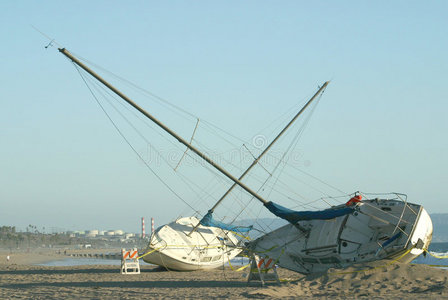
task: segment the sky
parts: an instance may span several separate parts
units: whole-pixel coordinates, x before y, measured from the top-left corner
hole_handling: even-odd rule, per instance
[[[63,1],[0,1],[1,65],[0,136],[0,225],[12,225],[23,229],[29,224],[49,229],[122,229],[138,233],[141,217],[154,217],[158,225],[172,221],[186,206],[164,189],[123,142],[94,101],[74,68],[55,48],[61,46],[131,81],[180,107],[248,141],[252,140],[268,124],[314,93],[324,81],[331,81],[306,130],[306,134],[299,146],[307,171],[344,191],[401,192],[409,196],[409,201],[421,204],[431,213],[448,213],[443,185],[448,181],[447,97],[448,43],[447,1],[206,1],[76,1],[76,5]],[[181,123],[172,118],[167,123],[189,138]],[[34,28],[55,40],[52,47],[44,48],[51,42]]]

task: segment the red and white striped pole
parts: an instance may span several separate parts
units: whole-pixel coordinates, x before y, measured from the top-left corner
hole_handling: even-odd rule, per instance
[[[151,218],[151,234],[154,234],[154,218]]]
[[[144,217],[141,218],[142,226],[142,237],[144,240],[145,236],[145,224]]]

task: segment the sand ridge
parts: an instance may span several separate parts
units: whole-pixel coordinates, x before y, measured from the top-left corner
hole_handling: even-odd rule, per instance
[[[47,267],[31,265],[54,259],[61,259],[61,256],[49,253],[35,253],[31,255],[24,253],[12,254],[8,263],[3,254],[0,263],[0,299],[125,299],[202,299],[206,298],[217,299],[224,298],[239,299],[256,298],[317,299],[357,299],[362,298],[373,299],[448,299],[448,270],[440,269],[424,265],[414,265],[396,264],[385,265],[381,262],[355,266],[343,269],[333,269],[326,273],[307,276],[279,268],[279,275],[283,280],[282,284],[270,283],[264,288],[258,283],[247,284],[243,275],[248,271],[235,272],[228,268],[207,271],[185,272],[172,272],[148,265],[142,265],[142,273],[138,275],[120,275],[118,266],[98,265],[67,267]]]
[[[253,291],[247,293],[247,296],[280,298],[281,297],[320,298],[360,298],[364,297],[368,298],[385,299],[415,299],[419,298],[442,299],[448,299],[448,270],[440,269],[424,265],[414,264],[404,264],[396,263],[384,266],[384,262],[377,262],[375,263],[365,264],[342,269],[331,269],[327,273],[304,276],[301,278],[276,287],[270,287]]]

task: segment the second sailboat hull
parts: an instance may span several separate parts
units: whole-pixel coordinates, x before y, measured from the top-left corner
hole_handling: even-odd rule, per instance
[[[157,229],[153,235],[143,257],[144,262],[158,265],[166,268],[170,270],[183,271],[189,271],[213,269],[222,266],[241,252],[242,248],[238,247],[238,241],[232,233],[216,227],[212,227],[198,226],[197,230],[190,234],[193,228],[200,221],[194,217],[188,217],[179,219]]]

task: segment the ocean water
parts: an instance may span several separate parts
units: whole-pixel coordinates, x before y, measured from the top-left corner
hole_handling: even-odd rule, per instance
[[[40,266],[71,266],[92,265],[117,265],[117,266],[121,265],[121,260],[117,259],[109,259],[87,258],[67,258],[65,259],[52,261],[35,265]],[[238,257],[231,260],[231,266],[237,268],[245,265],[249,263],[249,259],[245,257]],[[140,265],[152,265],[147,263],[140,259]],[[228,262],[226,265],[229,266]]]
[[[412,263],[419,264],[425,264],[433,266],[439,266],[444,268],[448,268],[448,259],[439,259],[427,254],[426,257],[423,255],[421,255],[412,262]],[[448,256],[448,252],[430,252],[438,256]]]
[[[35,265],[42,266],[69,266],[92,265],[115,265],[119,266],[121,263],[121,261],[117,259],[108,259],[86,258],[68,258],[66,259],[53,261]],[[425,254],[427,256],[421,255],[411,263],[420,264],[424,264],[438,266],[445,268],[448,268],[448,259],[439,259],[434,257],[429,254]],[[448,243],[432,243],[429,248],[429,251],[433,254],[437,256],[448,256]],[[247,264],[249,262],[248,258],[242,257],[238,257],[231,260],[232,267],[237,268]],[[151,265],[141,260],[140,260],[141,265]],[[229,265],[228,263],[225,265]]]
[[[432,243],[429,247],[429,252],[431,252],[425,255],[421,255],[415,259],[412,263],[420,264],[424,264],[437,266],[444,267],[448,267],[448,259],[439,259],[431,255],[430,254],[430,253],[436,256],[448,256],[448,243]]]
[[[115,259],[107,259],[87,258],[67,258],[65,259],[47,262],[46,263],[36,264],[38,266],[71,266],[92,265],[113,265],[120,266],[121,264],[121,260]],[[150,265],[141,260],[140,260],[140,265]]]

